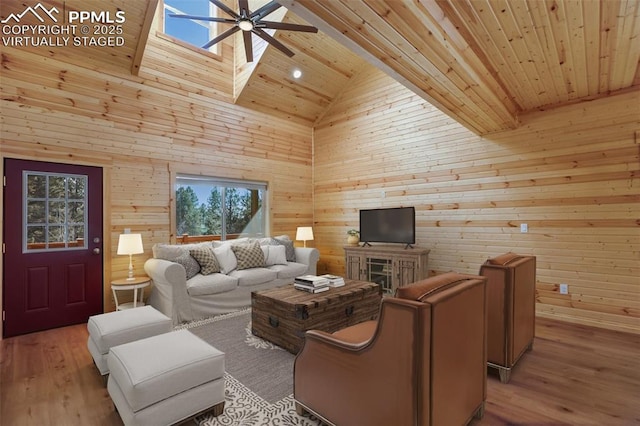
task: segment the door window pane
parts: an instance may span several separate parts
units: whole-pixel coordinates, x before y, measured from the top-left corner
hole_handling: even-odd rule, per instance
[[[46,176],[36,175],[29,175],[27,183],[27,196],[30,198],[44,198],[46,195]]]
[[[67,193],[69,199],[76,199],[84,201],[84,197],[86,192],[86,182],[87,184],[86,178],[70,176],[68,179],[68,189]]]
[[[23,252],[67,249],[72,248],[86,248],[86,243],[84,238],[86,231],[87,176],[83,175],[52,174],[48,173],[25,171],[23,175]]]
[[[49,198],[51,199],[64,198],[66,189],[66,180],[64,177],[54,176],[49,176],[47,184],[48,186],[48,190]]]
[[[44,201],[27,201],[27,215],[31,223],[33,224],[37,223],[42,224],[46,222],[45,219],[46,205]]]
[[[65,222],[66,218],[66,205],[64,201],[54,201],[49,203],[49,208],[48,212],[49,214],[49,218],[48,222],[57,224]]]
[[[37,245],[44,244],[46,240],[45,235],[46,226],[29,226],[27,229],[27,238],[28,244],[34,245],[39,244]]]

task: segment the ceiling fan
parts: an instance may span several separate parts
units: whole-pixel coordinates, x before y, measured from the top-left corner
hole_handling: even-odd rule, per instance
[[[295,54],[284,45],[264,31],[264,29],[270,29],[307,32],[317,33],[318,29],[312,26],[294,24],[269,21],[263,21],[265,17],[282,6],[275,1],[271,1],[258,9],[252,12],[248,9],[248,0],[238,0],[238,6],[239,12],[237,13],[219,0],[208,0],[213,4],[230,16],[233,19],[207,16],[200,16],[177,14],[170,14],[169,17],[233,24],[233,27],[225,31],[202,46],[202,48],[207,49],[238,31],[242,30],[247,62],[253,62],[252,32],[290,57]]]

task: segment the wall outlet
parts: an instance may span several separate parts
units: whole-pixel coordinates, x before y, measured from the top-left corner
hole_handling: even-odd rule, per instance
[[[560,294],[568,294],[568,284],[560,284],[559,288],[560,290]]]
[[[528,224],[524,223],[520,224],[520,232],[523,233],[527,233],[528,231]]]

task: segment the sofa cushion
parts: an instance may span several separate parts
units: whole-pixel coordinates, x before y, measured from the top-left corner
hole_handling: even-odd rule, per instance
[[[225,244],[214,248],[214,252],[220,266],[220,271],[224,274],[228,274],[232,271],[236,269],[237,265],[237,260],[231,248],[231,244]]]
[[[281,264],[269,266],[267,269],[277,272],[277,279],[292,279],[298,276],[306,274],[308,267],[309,266],[301,263],[292,262],[288,262],[284,265]]]
[[[286,248],[282,245],[262,245],[260,247],[263,252],[264,257],[266,266],[277,265],[287,265],[286,254]]]
[[[213,250],[212,246],[208,245],[210,246],[205,246],[193,248],[189,250],[190,255],[197,261],[200,266],[200,271],[202,275],[208,275],[216,272],[220,272],[220,266],[217,260]]]
[[[274,237],[273,240],[276,245],[281,245],[285,246],[286,254],[286,260],[289,262],[296,262],[295,249],[293,245],[293,241],[291,241],[287,235],[281,235],[283,236]]]
[[[199,274],[187,281],[187,291],[190,296],[196,296],[222,293],[233,290],[238,286],[238,279],[221,273],[215,273],[208,275],[203,275]]]
[[[240,270],[265,266],[265,260],[263,252],[257,242],[246,244],[232,244],[231,248],[237,260],[237,269]]]
[[[185,268],[186,274],[186,278],[188,279],[200,272],[200,266],[196,260],[190,255],[189,250],[191,248],[197,247],[205,245],[210,245],[210,243],[203,243],[184,245],[175,245],[171,244],[157,243],[152,247],[153,257],[179,263]]]
[[[271,281],[277,279],[277,272],[266,268],[250,268],[252,269],[236,270],[229,274],[230,276],[238,279],[238,286],[243,287],[253,286]]]

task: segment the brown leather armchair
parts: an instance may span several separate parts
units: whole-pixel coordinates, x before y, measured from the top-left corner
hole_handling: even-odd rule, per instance
[[[486,278],[448,272],[398,289],[395,296],[383,299],[378,320],[361,323],[330,334],[318,330],[307,331],[304,346],[295,359],[294,370],[294,399],[299,413],[310,412],[330,424],[342,426],[369,426],[464,425],[474,416],[482,418],[486,393]]]
[[[511,370],[526,350],[530,350],[533,344],[535,324],[535,304],[536,260],[535,256],[527,256],[515,254],[511,252],[488,260],[480,267],[480,275],[487,277],[488,319],[487,340],[487,350],[488,366],[498,369],[501,382],[505,383],[509,381]]]

